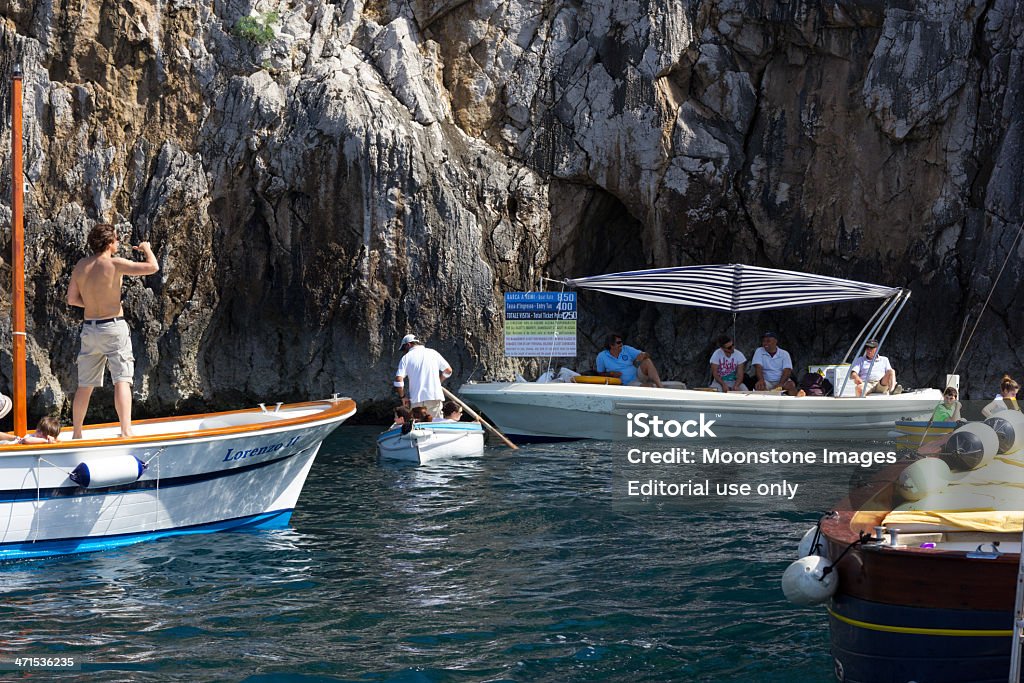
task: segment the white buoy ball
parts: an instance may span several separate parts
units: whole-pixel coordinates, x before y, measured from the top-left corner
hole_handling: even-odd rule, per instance
[[[897,491],[903,499],[910,501],[918,501],[928,495],[940,492],[949,485],[952,474],[948,464],[940,458],[928,457],[913,463],[903,470],[898,477],[896,483]]]
[[[818,531],[817,526],[812,526],[804,535],[798,546],[798,557],[801,558],[811,555],[822,555],[825,550],[825,540],[824,535],[819,535],[818,542],[812,549],[812,545],[815,536]]]
[[[798,605],[810,605],[819,604],[829,599],[836,591],[838,584],[838,573],[834,570],[826,576],[823,571],[829,566],[829,559],[819,556],[806,556],[792,563],[785,571],[782,577],[782,589],[787,599],[791,602]]]

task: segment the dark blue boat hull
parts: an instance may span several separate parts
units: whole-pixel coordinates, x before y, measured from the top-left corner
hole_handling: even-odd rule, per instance
[[[891,605],[868,601],[840,593],[830,602],[829,609],[832,653],[837,680],[847,683],[959,683],[1004,682],[1008,679],[1012,626],[1012,604],[1004,611],[960,610]]]

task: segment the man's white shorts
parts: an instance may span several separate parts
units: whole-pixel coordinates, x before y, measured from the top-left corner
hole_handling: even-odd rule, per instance
[[[113,383],[122,382],[132,383],[134,376],[134,360],[128,324],[122,319],[116,321],[97,324],[84,322],[81,333],[81,348],[78,358],[78,385],[85,387],[102,387],[104,382],[104,371],[109,363],[110,372]]]

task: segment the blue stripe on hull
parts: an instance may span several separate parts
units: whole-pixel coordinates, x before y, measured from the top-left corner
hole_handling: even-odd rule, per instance
[[[263,513],[256,515],[209,523],[155,531],[104,536],[45,540],[34,542],[23,542],[0,544],[0,560],[6,561],[11,560],[36,559],[48,557],[106,550],[171,536],[211,533],[223,531],[247,531],[280,529],[288,527],[293,509],[287,509]]]
[[[582,437],[563,437],[545,436],[531,435],[511,434],[505,433],[506,437],[517,444],[542,443],[558,443],[579,441],[583,439]]]
[[[838,680],[848,683],[881,683],[915,681],[934,683],[981,683],[989,681],[1007,681],[1011,641],[1010,636],[944,635],[887,632],[847,623],[830,614],[831,648]],[[923,629],[947,629],[960,632],[1012,629],[1011,605],[1004,611],[957,610],[885,605],[838,594],[831,604],[831,610],[842,617],[874,625]]]

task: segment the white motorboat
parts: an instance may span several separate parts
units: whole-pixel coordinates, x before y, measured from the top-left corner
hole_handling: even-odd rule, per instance
[[[629,416],[634,415],[633,437],[658,435],[640,433],[645,427],[651,429],[650,417],[676,421],[685,429],[690,421],[689,436],[698,436],[701,419],[715,437],[784,438],[853,438],[878,439],[888,437],[896,421],[905,416],[927,413],[943,398],[937,389],[913,391],[894,396],[872,395],[864,398],[794,397],[772,392],[719,392],[589,384],[512,382],[508,383],[469,383],[462,386],[459,394],[476,406],[509,437],[521,441],[546,441],[564,439],[624,440],[630,438],[627,426]],[[635,416],[645,413],[642,426]]]
[[[119,424],[85,427],[83,440],[70,441],[70,431],[63,431],[55,444],[0,446],[0,560],[32,558],[100,550],[168,536],[229,530],[283,528],[287,525],[313,461],[324,439],[357,410],[354,402],[348,398],[280,406],[279,410],[248,410],[133,422],[134,438],[118,438]]]
[[[171,535],[239,529],[266,529],[286,526],[322,441],[357,410],[352,399],[335,397],[327,400],[234,411],[133,421],[131,437],[120,438],[120,424],[85,426],[82,439],[70,441],[70,429],[61,433],[55,443],[0,446],[0,560],[33,558],[106,549]],[[25,349],[24,250],[21,154],[21,78],[16,69],[13,91],[12,122],[12,292],[14,431],[27,434]]]
[[[627,431],[630,415],[673,420],[681,425],[714,422],[708,429],[717,437],[782,438],[887,438],[898,419],[927,419],[943,395],[936,389],[914,390],[895,395],[854,396],[845,374],[836,379],[835,396],[790,396],[769,392],[718,392],[595,384],[507,382],[465,383],[459,391],[502,431],[517,440],[599,439],[618,440],[646,435]],[[882,342],[910,295],[910,291],[824,276],[741,265],[718,265],[654,269],[568,280],[564,284],[642,300],[738,312],[820,304],[867,298],[885,298],[837,367],[843,367],[857,347],[863,353],[864,341],[879,336]]]
[[[419,422],[412,425],[411,429],[404,431],[401,426],[391,429],[378,436],[377,441],[378,450],[381,457],[420,463],[443,458],[479,456],[483,454],[484,444],[484,432],[481,424],[474,422]]]

